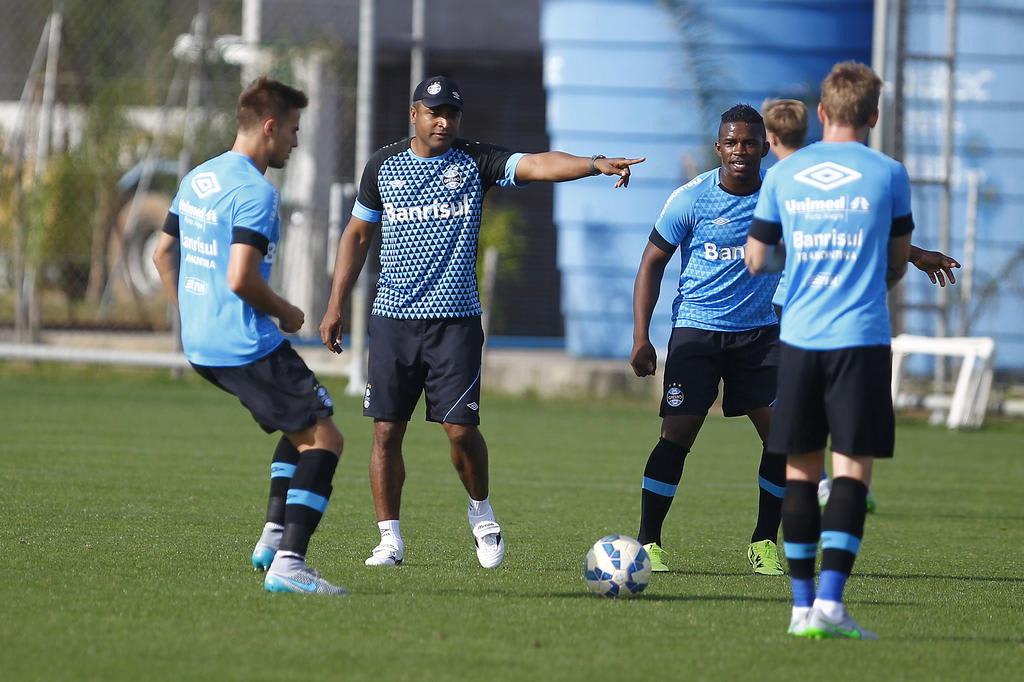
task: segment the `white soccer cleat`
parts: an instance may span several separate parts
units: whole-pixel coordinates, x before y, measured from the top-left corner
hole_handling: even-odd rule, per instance
[[[844,639],[875,640],[879,639],[877,633],[863,628],[851,617],[844,607],[841,616],[838,620],[830,619],[820,608],[812,608],[803,628],[799,633],[792,633],[798,636],[816,639]]]
[[[799,607],[792,610],[791,621],[786,634],[788,634],[802,637],[808,625],[809,618],[812,610],[811,607]]]
[[[364,563],[367,566],[396,566],[402,564],[404,557],[404,545],[398,545],[391,542],[383,542],[373,549],[371,556],[366,559]]]
[[[505,547],[499,524],[493,520],[485,520],[477,523],[472,528],[478,560],[481,566],[489,569],[497,567],[503,562]]]
[[[310,594],[322,594],[339,596],[348,595],[347,590],[340,586],[332,584],[321,576],[318,571],[304,565],[299,568],[285,572],[279,572],[272,569],[268,571],[264,580],[264,589],[268,592],[276,592]]]

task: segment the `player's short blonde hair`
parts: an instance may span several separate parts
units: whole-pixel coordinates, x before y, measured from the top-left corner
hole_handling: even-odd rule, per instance
[[[872,116],[877,112],[882,85],[882,79],[867,65],[853,61],[837,63],[821,84],[821,104],[830,122],[860,128],[869,124]]]
[[[792,149],[797,149],[803,146],[808,129],[807,108],[802,101],[790,99],[771,99],[764,102],[763,109],[763,115],[766,128],[771,133],[778,136],[780,142],[786,147]]]

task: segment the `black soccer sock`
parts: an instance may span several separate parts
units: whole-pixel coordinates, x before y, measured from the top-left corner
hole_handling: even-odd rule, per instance
[[[642,500],[641,519],[638,537],[640,544],[661,543],[662,525],[671,505],[682,474],[688,449],[662,438],[651,452],[645,468],[642,489]]]
[[[782,507],[782,519],[785,538],[784,548],[789,569],[795,607],[811,607],[815,596],[814,577],[817,546],[821,530],[821,515],[817,499],[817,483],[794,480],[787,480]]]
[[[785,474],[786,466],[786,456],[772,453],[763,448],[758,473],[759,494],[757,522],[751,537],[751,543],[767,540],[777,542],[779,526],[782,518],[782,503],[786,486]]]
[[[338,456],[326,449],[311,449],[301,453],[287,496],[285,511],[285,526],[279,551],[305,556],[310,538],[319,523],[326,508],[332,491],[331,483],[339,460]]]
[[[863,536],[866,514],[866,499],[868,488],[862,481],[845,476],[833,479],[831,495],[825,509],[822,522],[822,568],[818,597],[831,601],[842,602],[846,581],[852,570]]]
[[[282,436],[276,447],[270,469],[270,490],[265,521],[283,526],[285,522],[285,509],[287,493],[299,459],[299,452],[287,437]]]

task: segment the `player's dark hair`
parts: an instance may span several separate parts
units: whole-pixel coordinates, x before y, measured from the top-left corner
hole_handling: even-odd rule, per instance
[[[249,129],[256,126],[269,117],[282,118],[294,109],[304,109],[308,104],[308,99],[304,92],[278,81],[263,76],[258,78],[243,90],[238,99],[236,116],[239,129]]]
[[[737,104],[724,112],[721,116],[720,125],[731,123],[746,123],[752,126],[760,132],[762,139],[766,139],[766,131],[763,118],[756,109],[747,104]]]

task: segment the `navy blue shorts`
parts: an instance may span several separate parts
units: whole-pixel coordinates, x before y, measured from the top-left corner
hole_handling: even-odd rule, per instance
[[[770,406],[775,401],[777,374],[778,324],[746,331],[736,332],[715,331],[685,327],[673,329],[665,362],[664,389],[660,412],[661,417],[680,415],[705,416],[716,400],[720,382],[724,385],[722,406],[724,415],[728,417],[743,415],[754,409]]]
[[[479,316],[460,318],[432,319],[398,319],[372,315],[368,327],[369,337],[368,381],[364,396],[364,415],[380,420],[402,422],[410,420],[421,393],[426,397],[426,419],[434,422],[471,425],[479,425],[481,364],[483,333]]]
[[[854,347],[822,351],[806,350],[780,342],[780,373],[777,402],[774,410],[770,435],[767,444],[769,451],[791,454],[803,454],[823,449],[831,434],[831,449],[840,454],[881,458],[893,457],[894,448],[894,416],[891,395],[891,351],[888,345]]]
[[[302,431],[314,425],[318,419],[333,416],[333,400],[288,341],[284,341],[271,353],[249,364],[238,366],[220,367],[192,365],[197,373],[212,384],[237,397],[264,431],[270,433],[279,430],[287,434]]]

